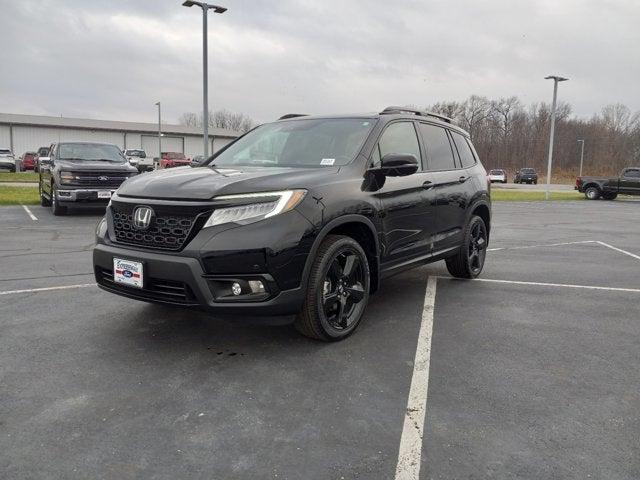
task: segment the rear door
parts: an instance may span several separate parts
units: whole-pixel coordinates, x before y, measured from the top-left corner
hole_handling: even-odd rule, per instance
[[[626,194],[636,195],[640,195],[640,168],[628,168],[623,171],[621,176],[619,185],[620,187],[619,193]]]
[[[413,154],[419,161],[419,170],[415,174],[402,177],[386,177],[382,188],[374,193],[381,203],[381,210],[384,242],[382,260],[384,269],[389,269],[430,253],[436,225],[432,204],[433,194],[422,185],[429,180],[429,175],[424,172],[422,155],[414,121],[396,121],[388,125],[381,135],[372,155],[372,165],[378,165],[382,157],[390,153]]]
[[[420,130],[427,152],[428,168],[432,183],[432,189],[435,200],[435,206],[437,221],[437,230],[434,240],[434,249],[436,253],[459,246],[462,242],[462,233],[466,218],[466,211],[469,200],[469,193],[472,183],[468,174],[458,158],[457,151],[452,139],[446,129],[438,125],[427,123],[420,123]]]

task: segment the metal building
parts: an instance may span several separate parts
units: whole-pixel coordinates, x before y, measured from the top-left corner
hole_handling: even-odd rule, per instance
[[[17,157],[28,151],[36,151],[39,147],[48,146],[52,143],[63,141],[92,141],[116,144],[121,148],[143,148],[149,156],[158,157],[158,124],[57,117],[0,113],[0,148],[10,148]],[[178,125],[162,124],[162,151],[181,152],[191,158],[195,155],[203,155],[202,129]],[[209,128],[210,152],[216,151],[237,137],[240,133],[225,129]]]

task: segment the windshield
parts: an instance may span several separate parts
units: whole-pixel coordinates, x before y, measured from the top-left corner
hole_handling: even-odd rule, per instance
[[[211,162],[217,166],[303,167],[317,167],[346,165],[354,159],[375,123],[369,119],[347,119],[314,119],[280,122],[263,125],[248,133],[215,157]]]
[[[146,154],[144,151],[140,150],[127,150],[125,154],[129,156],[133,156],[142,158],[146,158]]]
[[[37,155],[38,154],[40,156],[48,156],[49,152],[49,148],[43,147],[41,147],[38,151]]]
[[[7,149],[0,149],[0,154],[5,155],[11,155],[11,151]]]
[[[521,173],[525,173],[530,174],[535,173],[535,170],[531,168],[523,168],[521,171]]]
[[[490,174],[495,175],[500,175],[504,173],[502,170],[492,170],[491,169]]]
[[[107,161],[121,163],[125,161],[118,147],[111,145],[83,143],[75,143],[73,144],[60,144],[58,148],[58,156],[60,160]]]
[[[182,159],[186,159],[185,155],[183,153],[171,152],[166,152],[168,153],[163,153],[163,156],[168,159],[178,159],[176,160]]]

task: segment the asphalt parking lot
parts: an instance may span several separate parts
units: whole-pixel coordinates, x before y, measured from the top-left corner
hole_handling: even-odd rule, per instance
[[[487,478],[582,479],[640,479],[640,201],[597,202],[495,203],[491,249],[481,281],[450,280],[442,262],[390,278],[372,299],[364,322],[354,336],[337,344],[321,344],[299,336],[291,327],[215,319],[199,313],[141,303],[105,293],[93,286],[91,255],[97,212],[55,218],[43,207],[1,207],[0,212],[0,474],[1,478],[52,478],[379,479],[410,478],[420,464],[420,479]],[[419,400],[426,398],[426,422],[412,434],[403,427],[411,417],[414,386]],[[428,281],[435,292],[433,318],[424,306]],[[422,393],[415,377],[425,366],[429,377]],[[409,451],[409,467],[396,473],[399,458]],[[419,440],[417,451],[402,449],[411,438]]]

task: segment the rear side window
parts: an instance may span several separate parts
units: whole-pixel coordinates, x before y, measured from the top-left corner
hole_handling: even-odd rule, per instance
[[[625,177],[638,178],[640,178],[640,170],[636,169],[628,169],[624,174]]]
[[[412,122],[399,122],[389,125],[382,135],[376,148],[373,158],[375,164],[379,163],[382,157],[390,153],[399,154],[410,154],[415,156],[418,161],[419,166],[421,166],[421,156],[419,144],[414,126]]]
[[[444,128],[433,125],[421,123],[420,128],[426,147],[429,166],[429,170],[451,170],[456,168],[453,154],[448,136]]]
[[[466,168],[473,166],[476,162],[475,158],[471,150],[467,141],[463,136],[456,132],[451,131],[452,138],[453,138],[463,167]]]

